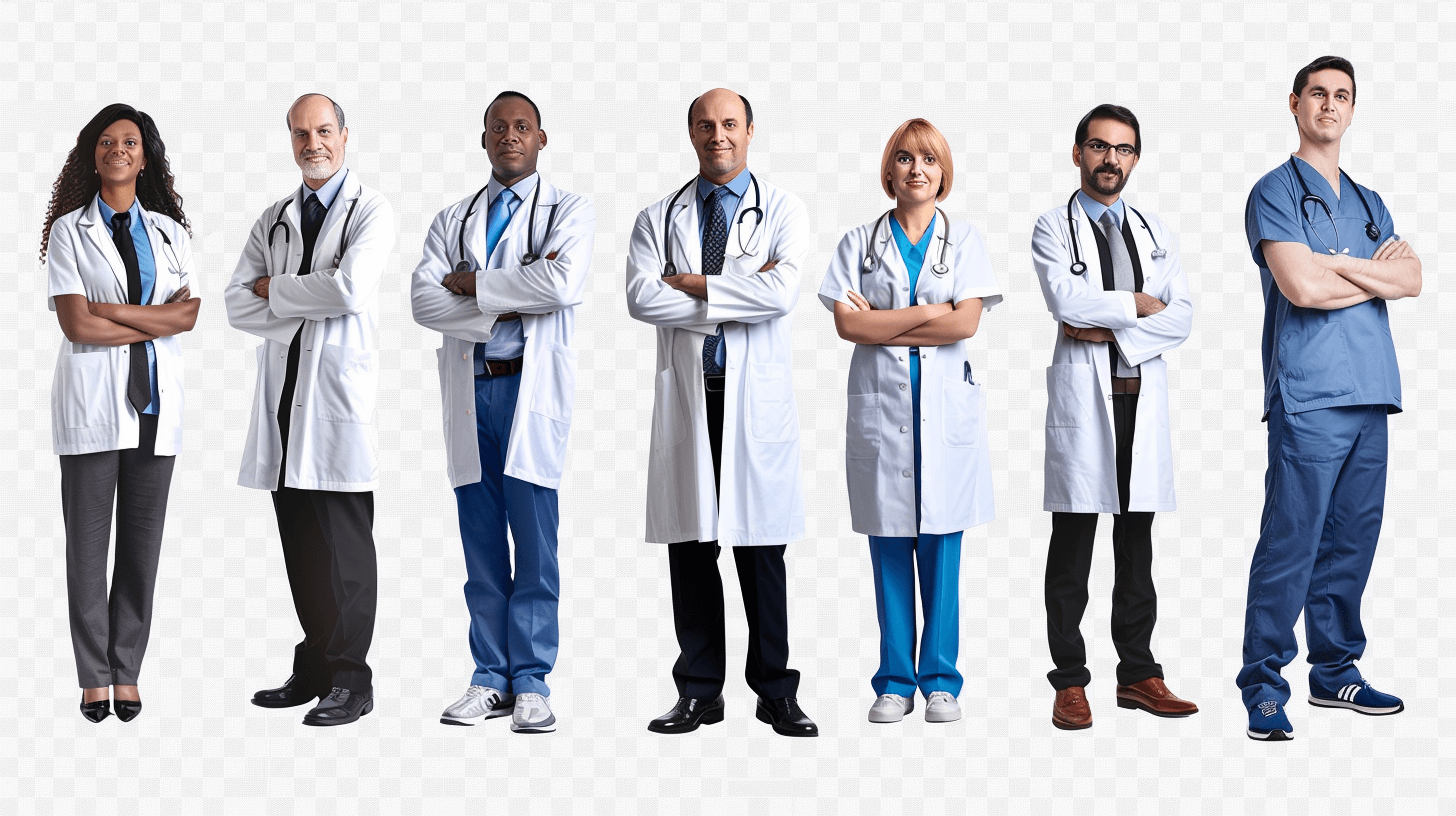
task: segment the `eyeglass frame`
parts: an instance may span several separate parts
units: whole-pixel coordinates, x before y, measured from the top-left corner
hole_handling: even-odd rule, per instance
[[[1079,145],[1080,148],[1087,150],[1099,157],[1104,156],[1110,151],[1115,152],[1120,159],[1124,159],[1139,155],[1139,151],[1136,146],[1124,143],[1113,145],[1099,139],[1093,138]],[[1104,145],[1100,148],[1095,147],[1094,144]]]

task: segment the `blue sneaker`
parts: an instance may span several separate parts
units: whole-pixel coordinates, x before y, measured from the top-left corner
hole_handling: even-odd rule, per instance
[[[1279,702],[1269,700],[1260,703],[1249,710],[1249,723],[1247,734],[1249,738],[1262,741],[1286,741],[1292,739],[1293,729]]]
[[[1368,715],[1389,715],[1401,712],[1404,707],[1400,698],[1377,691],[1362,678],[1359,682],[1348,684],[1336,690],[1311,686],[1309,701],[1311,705],[1330,708],[1344,708]]]

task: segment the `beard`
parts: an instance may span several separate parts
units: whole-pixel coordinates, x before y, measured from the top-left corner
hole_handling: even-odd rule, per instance
[[[1126,174],[1116,165],[1105,163],[1091,170],[1084,169],[1083,176],[1086,183],[1102,195],[1118,195],[1125,186],[1127,179]],[[1109,184],[1103,184],[1099,176],[1102,172],[1108,172],[1116,174],[1115,180]]]
[[[305,158],[300,157],[298,163],[304,178],[314,180],[327,179],[334,175],[342,164],[342,154],[339,154],[337,165],[332,159],[319,163],[312,162]]]

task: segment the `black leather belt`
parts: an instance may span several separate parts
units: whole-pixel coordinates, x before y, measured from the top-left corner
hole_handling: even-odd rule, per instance
[[[483,360],[485,372],[474,375],[478,379],[513,375],[522,371],[524,356],[508,360]]]
[[[721,374],[705,374],[704,379],[705,391],[709,392],[720,393],[725,391],[725,375]]]
[[[1112,393],[1116,395],[1135,395],[1139,393],[1140,389],[1140,378],[1123,378],[1114,376],[1112,379]]]

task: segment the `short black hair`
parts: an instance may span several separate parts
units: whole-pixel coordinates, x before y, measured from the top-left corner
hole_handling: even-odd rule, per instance
[[[743,95],[739,94],[739,97],[745,109],[746,120],[745,127],[749,126],[753,124],[753,111],[750,103]],[[690,103],[688,114],[688,121],[690,130],[693,124],[693,111],[697,102],[701,98],[701,94],[693,99]]]
[[[1293,93],[1296,97],[1300,95],[1307,85],[1310,74],[1323,70],[1332,69],[1342,71],[1350,77],[1351,85],[1351,104],[1353,105],[1356,97],[1355,76],[1353,65],[1345,58],[1327,55],[1318,58],[1299,70],[1295,77],[1293,85]]]
[[[302,95],[291,105],[285,115],[286,124],[290,130],[292,129],[290,115],[293,108],[304,98],[310,96],[317,96],[326,99],[333,107],[337,125],[342,130],[345,126],[345,115],[341,106],[331,98],[326,95],[321,93],[311,92]]]
[[[1136,154],[1140,156],[1141,150],[1141,142],[1140,127],[1137,117],[1128,109],[1122,106],[1107,104],[1100,104],[1087,113],[1078,123],[1075,134],[1076,143],[1080,146],[1087,139],[1087,135],[1091,122],[1098,119],[1109,119],[1118,121],[1129,126],[1134,130],[1135,138],[1134,150]]]
[[[489,127],[488,114],[490,108],[503,99],[510,98],[518,98],[527,102],[531,107],[536,118],[538,130],[541,128],[541,116],[536,103],[523,93],[511,90],[507,90],[499,93],[491,102],[487,107],[483,116],[485,126]]]

